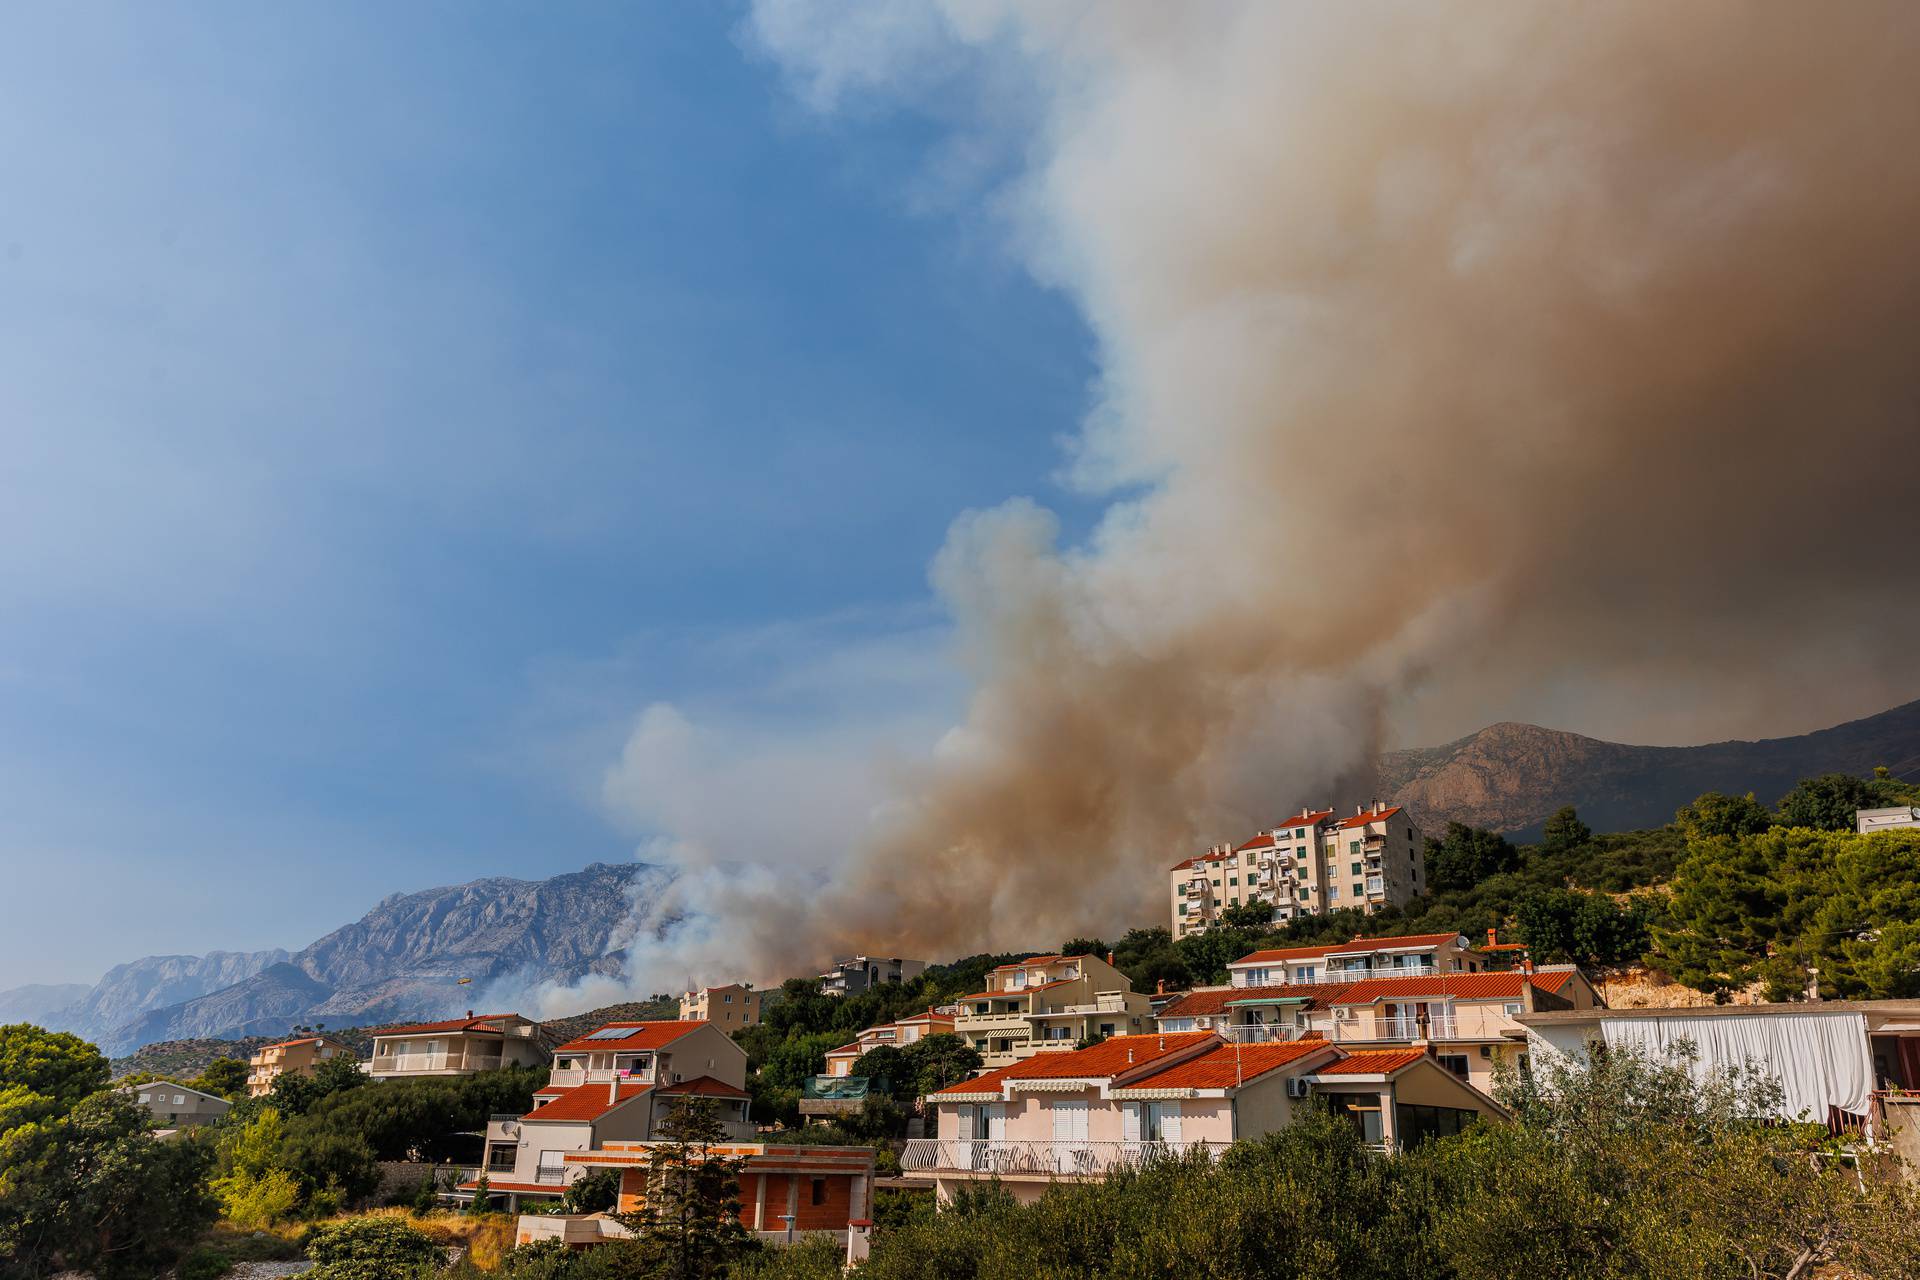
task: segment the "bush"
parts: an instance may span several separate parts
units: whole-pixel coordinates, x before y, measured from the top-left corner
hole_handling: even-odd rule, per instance
[[[306,1236],[306,1253],[317,1265],[307,1274],[313,1280],[399,1280],[439,1261],[439,1248],[424,1234],[401,1218],[391,1217],[357,1218],[315,1226]]]

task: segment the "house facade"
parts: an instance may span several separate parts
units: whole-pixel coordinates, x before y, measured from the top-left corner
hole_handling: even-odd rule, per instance
[[[232,1104],[228,1099],[168,1081],[161,1080],[135,1085],[127,1085],[120,1087],[150,1112],[155,1130],[171,1131],[195,1127],[216,1121],[231,1109]]]
[[[1417,1051],[1389,1057],[1351,1053],[1326,1040],[1300,1039],[1239,1045],[1204,1031],[1116,1037],[1082,1051],[1036,1056],[937,1091],[923,1100],[935,1116],[936,1137],[908,1140],[902,1169],[932,1178],[943,1204],[965,1183],[994,1179],[1023,1201],[1035,1199],[1055,1181],[1093,1179],[1158,1158],[1201,1150],[1218,1154],[1234,1141],[1270,1133],[1289,1124],[1311,1096],[1322,1093],[1378,1147],[1398,1148],[1502,1112],[1496,1104]]]
[[[470,1012],[464,1018],[380,1029],[374,1033],[373,1053],[367,1067],[368,1075],[378,1080],[420,1077],[453,1077],[516,1066],[539,1066],[551,1057],[540,1037],[540,1025],[515,1013],[477,1016]]]
[[[1171,930],[1176,938],[1212,927],[1229,908],[1257,902],[1269,906],[1272,923],[1355,907],[1369,913],[1388,906],[1403,906],[1427,889],[1423,836],[1404,808],[1373,803],[1343,817],[1331,809],[1301,811],[1237,846],[1222,843],[1169,869]]]
[[[876,1151],[867,1148],[734,1142],[715,1147],[715,1153],[738,1163],[740,1224],[764,1244],[792,1244],[803,1238],[828,1235],[849,1248],[849,1262],[863,1258],[870,1228]],[[620,1173],[617,1212],[634,1213],[644,1210],[656,1143],[612,1141],[597,1150],[568,1154],[566,1164],[582,1171],[609,1169]],[[554,1238],[571,1245],[587,1245],[627,1235],[621,1224],[603,1216],[525,1215],[518,1220],[516,1244]]]
[[[760,1023],[763,993],[741,983],[688,991],[680,999],[680,1020],[685,1021],[709,1021],[729,1032]]]
[[[339,1057],[354,1058],[352,1050],[342,1042],[325,1035],[312,1035],[263,1046],[250,1057],[246,1084],[249,1097],[261,1097],[271,1092],[278,1077],[284,1074],[311,1076],[321,1063]]]
[[[534,1108],[521,1117],[496,1117],[488,1122],[483,1167],[489,1196],[504,1197],[511,1212],[522,1200],[560,1197],[582,1167],[565,1161],[569,1154],[599,1150],[608,1142],[644,1142],[655,1138],[659,1122],[685,1097],[711,1100],[730,1140],[747,1140],[754,1134],[746,1088],[746,1052],[709,1022],[616,1022],[558,1047],[549,1082],[534,1097]],[[472,1200],[478,1179],[460,1184],[455,1200]]]
[[[1070,1051],[1081,1039],[1130,1034],[1150,1029],[1151,1011],[1147,997],[1133,991],[1130,981],[1107,961],[1091,956],[1044,955],[996,968],[987,975],[987,989],[958,1000],[953,1029],[981,1053],[987,1068],[1005,1065],[1039,1053]]]
[[[1365,938],[1357,937],[1346,943],[1254,951],[1227,966],[1231,984],[1238,987],[1320,982],[1340,983],[1381,976],[1415,976],[1438,973],[1479,972],[1487,967],[1486,958],[1475,952],[1463,934],[1434,934]]]
[[[832,1079],[850,1076],[855,1062],[869,1050],[882,1046],[904,1047],[932,1034],[954,1033],[956,1016],[929,1009],[924,1013],[868,1028],[857,1033],[853,1041],[826,1053],[826,1075]]]
[[[855,956],[838,962],[820,975],[821,993],[832,997],[854,995],[887,983],[902,983],[927,970],[927,961],[890,957]]]

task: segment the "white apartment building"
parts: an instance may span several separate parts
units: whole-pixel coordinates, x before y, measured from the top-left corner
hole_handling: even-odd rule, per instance
[[[1001,1066],[1041,1053],[1071,1051],[1082,1040],[1138,1033],[1151,1026],[1151,1006],[1147,996],[1133,992],[1131,982],[1111,964],[1096,957],[1046,955],[998,967],[987,974],[987,990],[962,997],[952,1029],[980,1051],[986,1068]]]
[[[1375,803],[1343,818],[1333,810],[1304,810],[1238,846],[1220,845],[1170,868],[1171,930],[1176,938],[1210,928],[1228,908],[1251,902],[1270,904],[1272,923],[1347,908],[1372,912],[1386,906],[1402,906],[1426,889],[1423,836],[1402,808]]]
[[[832,996],[856,995],[885,983],[902,983],[917,976],[928,968],[928,961],[890,957],[872,957],[862,955],[838,961],[820,976],[822,994]]]
[[[1363,938],[1357,937],[1348,942],[1256,951],[1227,965],[1231,986],[1242,988],[1288,984],[1351,983],[1368,977],[1417,976],[1438,973],[1481,972],[1486,966],[1484,957],[1472,950],[1466,937],[1455,932]]]

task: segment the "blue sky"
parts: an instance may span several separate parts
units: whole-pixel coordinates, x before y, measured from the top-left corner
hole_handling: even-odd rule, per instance
[[[800,107],[724,6],[92,5],[12,11],[0,35],[0,854],[6,885],[0,983],[91,980],[110,964],[154,952],[302,945],[393,892],[499,873],[535,877],[633,854],[674,798],[670,783],[622,784],[623,744],[647,715],[708,766],[684,803],[731,795],[744,841],[770,841],[808,799],[795,759],[865,759],[874,744],[924,745],[960,699],[925,572],[957,512],[1030,493],[1082,530],[1096,512],[1054,478],[1090,395],[1092,339],[1071,305],[1018,268],[979,202],[945,196],[938,123],[909,112],[817,116]]]

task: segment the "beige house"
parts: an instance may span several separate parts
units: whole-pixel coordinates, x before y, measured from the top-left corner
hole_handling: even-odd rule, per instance
[[[1176,938],[1211,927],[1231,907],[1257,902],[1269,905],[1272,923],[1352,907],[1371,913],[1385,906],[1402,906],[1426,890],[1423,837],[1403,808],[1375,803],[1343,818],[1331,809],[1301,811],[1238,846],[1220,844],[1169,869],[1171,929]]]
[[[728,1032],[760,1023],[762,993],[740,983],[686,992],[680,999],[680,1017],[682,1021],[709,1021]]]
[[[154,1129],[164,1132],[173,1131],[211,1123],[223,1116],[231,1109],[232,1103],[228,1099],[164,1080],[159,1080],[135,1085],[126,1085],[121,1088],[151,1112]]]
[[[381,1029],[374,1033],[373,1053],[367,1073],[378,1080],[424,1076],[461,1076],[513,1066],[539,1066],[551,1057],[541,1040],[539,1025],[517,1014],[477,1015],[469,1012],[465,1018]]]
[[[745,1087],[746,1052],[712,1023],[700,1021],[614,1022],[556,1048],[549,1083],[535,1095],[535,1107],[521,1117],[495,1117],[487,1126],[484,1165],[490,1195],[504,1196],[510,1211],[525,1197],[559,1197],[583,1166],[566,1163],[566,1154],[599,1150],[607,1141],[642,1142],[654,1138],[657,1124],[683,1096],[712,1099],[730,1140],[749,1140],[754,1134]],[[461,1185],[454,1198],[471,1200],[477,1186],[471,1181]]]
[[[999,967],[989,973],[986,990],[960,999],[953,1029],[979,1051],[987,1068],[1006,1065],[1038,1053],[1071,1051],[1081,1039],[1129,1034],[1147,1029],[1151,1021],[1150,1001],[1132,990],[1130,981],[1110,964],[1096,957],[1046,955]]]
[[[967,1181],[996,1180],[1022,1202],[1037,1198],[1053,1181],[1100,1179],[1115,1171],[1198,1150],[1217,1154],[1234,1141],[1267,1134],[1287,1125],[1314,1094],[1357,1125],[1368,1142],[1383,1149],[1399,1149],[1503,1113],[1497,1105],[1416,1050],[1351,1053],[1325,1040],[1304,1039],[1235,1045],[1210,1032],[1116,1037],[1085,1050],[1032,1057],[937,1091],[924,1100],[935,1116],[936,1137],[908,1141],[902,1160],[903,1170],[932,1177],[943,1204]]]
[[[282,1074],[311,1076],[320,1063],[338,1057],[353,1058],[352,1050],[342,1042],[325,1035],[314,1035],[263,1046],[250,1058],[247,1088],[249,1097],[261,1097],[271,1092],[275,1080]]]

